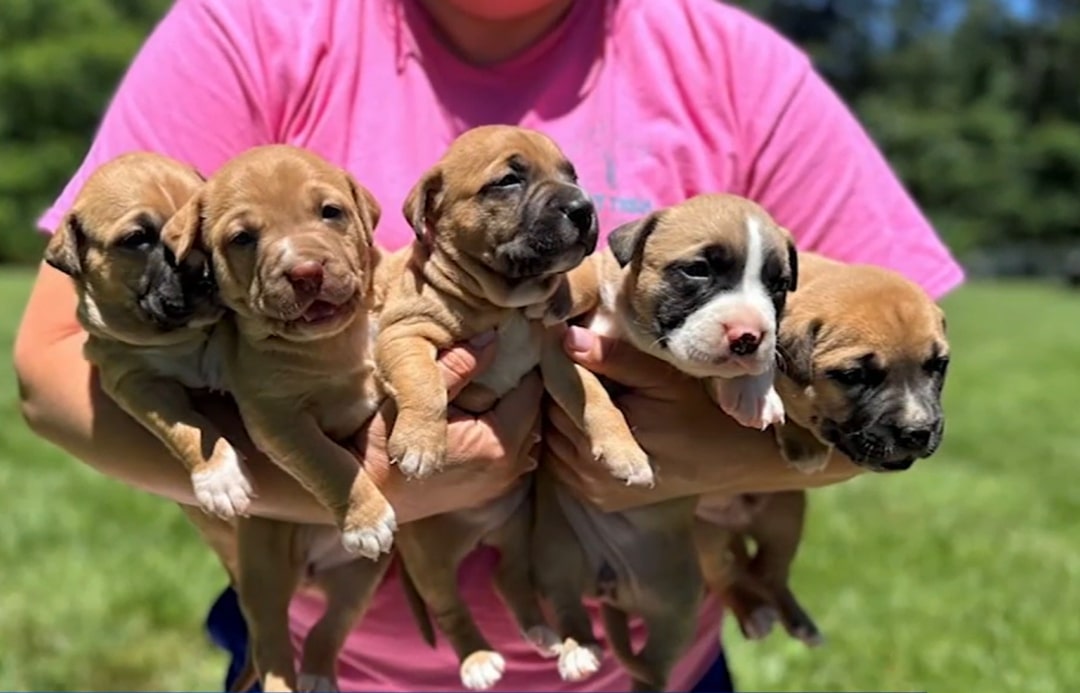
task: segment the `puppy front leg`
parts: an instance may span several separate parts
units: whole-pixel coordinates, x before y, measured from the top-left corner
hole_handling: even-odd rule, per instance
[[[445,464],[447,452],[447,395],[437,363],[437,348],[430,339],[389,327],[380,334],[376,348],[376,361],[381,379],[395,403],[397,412],[387,446],[390,463],[396,463],[403,473],[410,477],[423,478],[441,469]]]
[[[180,383],[140,371],[126,373],[114,379],[103,373],[101,381],[103,389],[123,409],[163,442],[170,451],[189,471],[196,500],[204,510],[225,519],[246,515],[254,494],[252,485],[246,473],[240,456],[213,423],[194,409],[187,391]]]
[[[600,302],[599,283],[599,271],[593,255],[582,263],[565,275],[551,298],[547,302],[525,308],[525,316],[530,319],[539,319],[547,327],[591,312]]]
[[[821,470],[827,465],[832,449],[820,441],[808,430],[791,422],[774,427],[776,440],[786,461],[801,472],[808,473],[813,473]]]
[[[554,400],[589,437],[594,457],[616,478],[624,481],[629,485],[651,487],[654,483],[654,476],[648,456],[635,439],[622,413],[614,404],[599,379],[591,372],[571,360],[563,350],[560,337],[551,330],[545,334],[541,362],[541,371],[545,387]]]
[[[245,425],[257,447],[292,476],[333,513],[343,534],[342,541],[347,551],[373,560],[390,551],[397,525],[393,508],[353,454],[333,441],[320,429],[312,416],[296,412],[292,402],[280,408],[274,403],[248,401],[238,398]]]
[[[711,378],[708,382],[710,394],[717,405],[726,413],[743,426],[763,430],[772,425],[782,424],[786,418],[783,403],[773,385],[775,369],[771,368],[759,375],[730,378]]]

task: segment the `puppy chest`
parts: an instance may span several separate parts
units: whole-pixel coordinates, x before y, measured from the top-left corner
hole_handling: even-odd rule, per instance
[[[514,389],[525,375],[539,364],[542,345],[542,329],[539,325],[524,318],[521,312],[514,312],[509,319],[505,320],[497,330],[497,351],[496,358],[492,366],[473,381],[491,389],[498,397]]]

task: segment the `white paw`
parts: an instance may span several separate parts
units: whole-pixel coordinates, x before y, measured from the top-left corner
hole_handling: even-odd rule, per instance
[[[558,656],[561,649],[561,643],[559,637],[549,626],[540,625],[531,627],[523,633],[523,637],[537,652],[541,657],[548,658],[552,658]]]
[[[582,646],[572,639],[567,639],[562,646],[558,661],[558,669],[560,677],[565,681],[574,682],[581,681],[593,675],[599,670],[602,654],[601,648],[594,644]]]
[[[438,453],[420,450],[408,449],[397,463],[402,473],[411,478],[420,479],[428,477],[438,469],[441,463]]]
[[[370,526],[346,529],[342,534],[342,542],[346,550],[352,554],[356,554],[371,560],[377,560],[381,554],[390,552],[393,544],[393,535],[397,528],[396,516],[392,508],[388,504],[384,516]]]
[[[769,635],[778,619],[778,613],[771,607],[763,606],[754,610],[750,616],[748,622],[745,626],[745,636],[750,640],[759,640],[764,638]]]
[[[601,445],[594,448],[593,452],[595,460],[606,467],[614,478],[624,481],[628,486],[653,487],[655,483],[654,473],[650,464],[648,455],[636,443],[632,446]]]
[[[460,677],[463,684],[468,690],[485,690],[490,688],[501,679],[505,668],[505,661],[501,655],[496,652],[486,651],[477,651],[468,656],[460,666]]]
[[[246,515],[254,496],[253,485],[248,477],[238,454],[229,446],[226,453],[220,461],[212,468],[194,473],[191,478],[195,497],[201,507],[207,512],[225,519]]]
[[[298,678],[297,685],[297,689],[298,693],[338,693],[339,690],[335,681],[328,677],[314,674],[301,673]]]

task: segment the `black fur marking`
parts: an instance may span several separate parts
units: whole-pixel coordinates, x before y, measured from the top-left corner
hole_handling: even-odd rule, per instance
[[[745,269],[745,257],[734,252],[722,243],[705,247],[700,255],[694,258],[681,259],[668,265],[663,271],[664,292],[658,300],[655,312],[655,322],[656,336],[663,341],[684,323],[686,319],[719,294],[734,290],[742,279]]]

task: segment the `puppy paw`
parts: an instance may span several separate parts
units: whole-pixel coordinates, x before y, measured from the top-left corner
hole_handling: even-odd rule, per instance
[[[298,693],[338,693],[339,689],[336,683],[331,677],[315,674],[301,673],[298,678],[297,685],[297,689]]]
[[[444,466],[447,454],[445,421],[440,425],[412,425],[399,419],[388,442],[387,449],[392,464],[396,464],[407,477],[419,479],[425,478],[438,471]]]
[[[776,427],[776,436],[782,455],[791,466],[804,473],[809,474],[819,472],[827,466],[831,455],[831,448],[818,441],[809,431],[790,425]]]
[[[628,486],[652,487],[655,483],[655,477],[647,454],[635,442],[631,445],[598,445],[593,450],[594,458],[610,472],[613,477],[625,482]]]
[[[763,430],[773,425],[779,425],[785,422],[785,409],[779,395],[771,385],[771,375],[766,388],[762,376],[726,379],[716,379],[713,385],[715,401],[723,411],[743,426],[759,430]]]
[[[559,655],[561,648],[561,643],[558,636],[550,627],[543,625],[538,625],[528,629],[523,633],[523,637],[536,651],[542,658],[552,658]]]
[[[745,622],[741,624],[744,635],[748,640],[758,640],[763,639],[770,634],[774,626],[779,619],[779,615],[775,609],[769,606],[762,606],[753,610]]]
[[[480,650],[471,654],[460,665],[460,676],[463,686],[470,690],[487,690],[497,683],[502,677],[505,669],[505,659],[496,652]]]
[[[381,554],[390,552],[393,544],[393,535],[397,528],[396,516],[392,507],[386,503],[384,508],[374,521],[367,521],[357,518],[346,518],[342,531],[342,542],[347,552],[372,560],[377,560]]]
[[[568,638],[563,644],[559,655],[558,664],[559,675],[564,681],[577,682],[589,678],[599,670],[602,656],[602,651],[598,645],[592,644],[582,646],[572,639]]]
[[[191,478],[196,499],[204,511],[226,520],[241,516],[246,516],[254,495],[253,486],[238,454],[230,446],[218,461],[207,468],[194,473]]]

